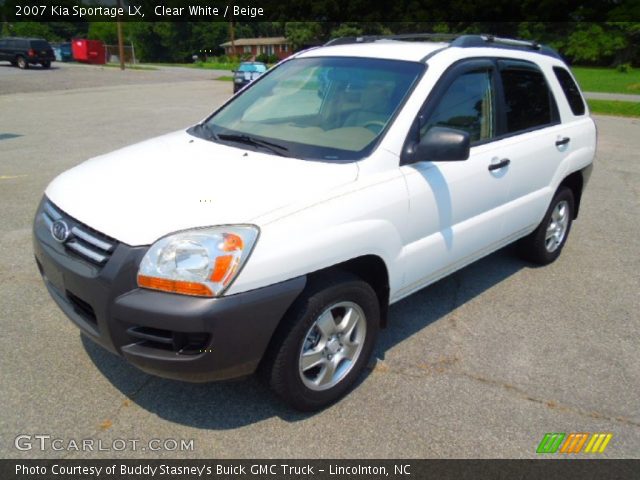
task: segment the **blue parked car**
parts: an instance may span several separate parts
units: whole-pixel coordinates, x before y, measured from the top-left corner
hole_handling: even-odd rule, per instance
[[[237,70],[233,71],[234,75],[234,93],[256,79],[261,75],[267,71],[267,67],[264,63],[258,62],[242,62],[239,66]]]

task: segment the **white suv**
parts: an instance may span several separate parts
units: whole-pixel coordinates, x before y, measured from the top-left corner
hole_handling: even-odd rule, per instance
[[[321,408],[340,398],[352,387],[369,360],[379,329],[386,325],[389,305],[517,239],[525,258],[544,265],[555,260],[564,246],[590,173],[596,145],[596,130],[581,94],[567,66],[555,52],[537,44],[484,36],[462,36],[448,43],[382,38],[343,39],[294,55],[237,94],[213,114],[195,126],[92,159],[60,175],[48,187],[34,221],[34,252],[47,289],[60,307],[87,336],[147,372],[181,380],[204,381],[243,376],[260,370],[273,389],[292,406],[305,411]]]

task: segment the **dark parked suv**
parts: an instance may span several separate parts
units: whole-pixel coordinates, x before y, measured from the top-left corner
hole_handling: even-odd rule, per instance
[[[44,68],[50,68],[51,62],[55,60],[55,56],[53,50],[48,42],[44,39],[28,38],[8,37],[0,39],[0,61],[9,61],[12,65],[17,66],[22,69],[28,68],[30,64],[40,64]]]

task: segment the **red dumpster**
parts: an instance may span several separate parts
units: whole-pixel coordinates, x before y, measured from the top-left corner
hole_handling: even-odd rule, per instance
[[[105,48],[103,42],[98,40],[80,39],[74,39],[72,42],[72,53],[73,57],[76,61],[94,64],[105,64]]]

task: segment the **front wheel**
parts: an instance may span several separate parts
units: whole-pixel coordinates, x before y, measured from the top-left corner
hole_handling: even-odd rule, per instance
[[[312,280],[303,293],[285,317],[266,361],[266,375],[271,388],[288,404],[301,411],[312,411],[320,409],[336,401],[351,389],[366,366],[375,344],[380,322],[380,308],[377,296],[369,284],[350,274],[337,272],[333,275]]]
[[[566,187],[561,187],[555,194],[541,223],[530,235],[520,240],[518,247],[521,256],[527,260],[543,265],[551,263],[558,258],[565,244],[570,231],[574,214],[574,197],[572,191]]]

